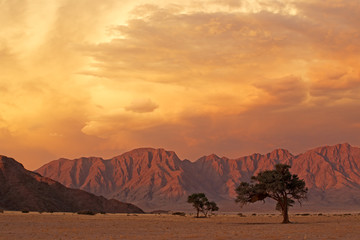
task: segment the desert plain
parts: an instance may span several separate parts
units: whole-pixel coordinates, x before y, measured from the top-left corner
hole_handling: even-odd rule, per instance
[[[280,224],[282,218],[277,214],[259,214],[255,216],[248,214],[241,216],[234,214],[219,214],[210,218],[196,218],[192,215],[188,214],[184,216],[165,214],[110,214],[80,215],[73,213],[43,213],[33,212],[27,213],[7,211],[0,213],[0,239],[102,239],[225,239],[316,239],[359,239],[360,233],[360,213],[342,214],[296,214],[290,215],[291,224]]]

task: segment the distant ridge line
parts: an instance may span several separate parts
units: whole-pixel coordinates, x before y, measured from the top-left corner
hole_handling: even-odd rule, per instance
[[[95,194],[118,199],[122,201],[133,202],[146,209],[157,209],[162,206],[167,206],[171,209],[184,203],[187,195],[193,192],[204,192],[212,199],[222,202],[225,207],[234,208],[233,200],[235,196],[234,188],[242,181],[249,181],[251,176],[261,171],[273,168],[275,164],[282,163],[291,165],[291,172],[298,174],[300,178],[305,179],[306,183],[310,190],[308,206],[315,208],[321,206],[325,203],[326,207],[347,207],[351,205],[360,207],[360,202],[355,199],[360,199],[360,148],[354,147],[347,143],[318,147],[293,156],[288,150],[279,148],[265,154],[254,154],[233,159],[218,156],[214,154],[201,157],[193,162],[185,159],[181,161],[174,151],[168,151],[164,149],[146,148],[140,148],[129,151],[107,160],[100,158],[81,158],[73,160],[55,160],[38,169],[38,173],[56,180],[71,188],[77,188],[89,191]]]

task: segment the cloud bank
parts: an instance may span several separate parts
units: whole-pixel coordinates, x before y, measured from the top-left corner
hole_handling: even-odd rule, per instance
[[[318,1],[171,1],[125,1],[120,4],[116,1],[64,1],[44,1],[42,5],[29,1],[3,1],[0,12],[1,20],[7,26],[0,30],[0,94],[0,142],[4,153],[16,157],[30,167],[36,167],[54,158],[88,155],[112,156],[133,148],[145,146],[162,147],[175,150],[181,157],[195,159],[203,154],[215,153],[234,157],[254,152],[264,152],[280,147],[296,152],[320,145],[344,142],[360,145],[358,138],[360,131],[360,74],[359,69],[360,3],[354,0],[330,2]]]

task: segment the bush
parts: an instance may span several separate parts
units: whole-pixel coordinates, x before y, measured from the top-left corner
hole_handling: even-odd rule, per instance
[[[86,215],[93,215],[97,214],[97,213],[90,210],[81,210],[83,211],[78,211],[77,214]]]
[[[171,212],[168,210],[155,210],[151,212],[149,213],[151,214],[168,214]]]
[[[27,210],[22,210],[22,213],[29,213],[29,211]]]
[[[236,214],[240,217],[245,217],[245,215],[241,213]]]
[[[176,212],[172,213],[172,215],[186,216],[187,215],[183,212]]]

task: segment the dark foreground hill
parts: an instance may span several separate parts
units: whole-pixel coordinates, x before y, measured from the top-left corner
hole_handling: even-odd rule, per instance
[[[236,186],[242,181],[249,181],[251,176],[261,171],[273,168],[276,163],[284,163],[292,166],[291,171],[306,181],[309,192],[308,201],[304,203],[304,209],[319,211],[328,210],[360,210],[360,148],[353,147],[348,144],[340,144],[333,146],[326,146],[313,149],[295,156],[285,149],[278,149],[264,155],[256,154],[235,159],[231,159],[214,155],[204,156],[194,162],[186,160],[180,160],[174,152],[161,149],[143,148],[134,150],[108,160],[94,157],[71,160],[61,159],[50,162],[37,170],[38,173],[56,180],[69,187],[82,189],[100,195],[134,203],[146,209],[182,209],[190,207],[186,202],[187,195],[196,192],[204,192],[209,198],[218,202],[221,209],[234,211],[240,209],[234,204]]]
[[[75,212],[84,210],[88,210],[96,212],[121,213],[143,213],[143,211],[135,205],[118,201],[113,199],[109,200],[103,197],[97,196],[82,190],[68,188],[53,180],[36,173],[24,169],[23,165],[11,158],[0,156],[0,209],[11,210],[45,211],[64,212]]]

